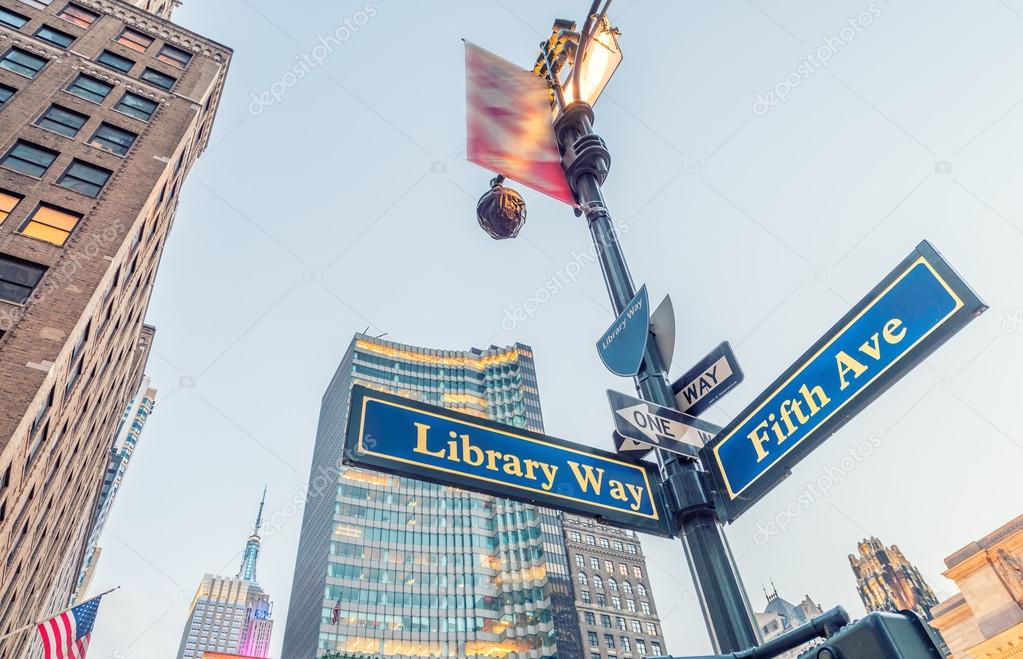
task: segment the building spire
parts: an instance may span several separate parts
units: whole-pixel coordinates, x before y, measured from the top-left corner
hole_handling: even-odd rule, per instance
[[[261,539],[260,532],[262,521],[262,517],[265,504],[267,488],[265,484],[253,532],[249,537],[245,547],[240,568],[237,578],[256,583],[256,566],[259,554]]]

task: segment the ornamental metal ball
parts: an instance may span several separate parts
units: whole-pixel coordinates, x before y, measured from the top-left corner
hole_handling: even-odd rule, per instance
[[[491,181],[491,188],[480,197],[477,206],[477,216],[480,226],[495,240],[515,238],[526,221],[526,207],[524,198],[516,191],[500,184],[504,181],[504,176],[499,176]]]

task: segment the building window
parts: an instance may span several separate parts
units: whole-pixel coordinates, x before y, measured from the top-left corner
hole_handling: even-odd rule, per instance
[[[581,540],[581,536],[579,532],[575,531],[571,531],[569,534],[570,540],[576,542],[580,542]]]
[[[99,15],[89,10],[74,4],[68,4],[62,11],[57,14],[59,18],[61,18],[84,29],[88,28],[95,22]]]
[[[628,570],[628,566],[625,564],[619,564],[619,571],[622,576],[628,576],[629,572]]]
[[[633,544],[628,544],[627,546],[627,550],[629,554],[637,554],[638,552],[637,546]]]
[[[126,155],[132,145],[137,137],[135,133],[125,130],[104,122],[100,126],[90,140],[89,144],[93,145],[115,154],[122,156]]]
[[[615,642],[613,634],[604,634],[605,645],[609,649],[615,649]]]
[[[603,581],[599,575],[593,575],[593,584],[596,589],[603,589]]]
[[[633,569],[634,577],[639,579],[643,577],[643,573],[641,567],[637,565],[633,567]]]
[[[33,177],[40,178],[54,162],[59,154],[54,151],[26,142],[19,140],[0,163],[3,166]]]
[[[618,616],[616,619],[617,626],[622,632],[627,630],[626,626],[626,622],[625,618]]]
[[[646,644],[645,640],[641,639],[636,639],[636,643],[637,653],[641,655],[641,656],[646,654]]]
[[[601,622],[603,627],[607,628],[611,628],[611,623],[610,616],[603,614],[601,616]]]
[[[611,560],[606,560],[604,566],[606,571],[610,573],[613,573],[614,568],[614,564]]]
[[[648,635],[655,636],[657,635],[657,629],[655,623],[651,622],[646,622],[646,628]]]
[[[17,30],[24,26],[29,20],[29,18],[3,7],[0,7],[0,23]]]
[[[583,590],[585,591],[580,591],[580,599],[584,604],[588,604],[592,602],[591,596],[589,591]]]
[[[587,632],[589,645],[591,647],[596,647],[599,645],[597,633],[592,631]]]
[[[22,197],[6,192],[0,191],[0,225],[6,220],[17,205],[22,199]]]
[[[639,584],[638,582],[636,588],[638,593],[641,597],[647,597],[647,593],[644,584],[640,582]]]
[[[63,245],[77,224],[82,218],[81,214],[74,213],[52,206],[41,204],[22,227],[21,234],[46,241],[58,246]]]
[[[621,640],[621,649],[626,653],[631,653],[631,646],[630,641],[628,637],[622,636],[620,640]]]
[[[609,542],[607,538],[601,537],[599,540],[600,547],[605,548],[605,549],[609,548]]]
[[[0,254],[0,300],[4,300],[18,304],[24,304],[28,299],[47,269],[41,265],[6,255]]]
[[[584,617],[585,623],[592,626],[596,624],[595,615],[593,612],[587,611],[584,613]]]
[[[595,557],[591,557],[590,560],[590,565],[592,569],[597,570],[599,569],[599,560]]]
[[[624,550],[622,542],[616,540],[613,544],[613,548],[615,552],[620,552]]]
[[[652,654],[657,655],[661,655],[662,651],[660,643],[656,641],[651,641]]]
[[[74,138],[82,127],[88,120],[88,116],[57,105],[51,105],[35,122],[37,126],[70,138]]]
[[[0,84],[0,108],[2,108],[6,103],[17,91],[15,88]]]
[[[40,9],[44,9],[52,4],[53,0],[21,0],[29,5]]]
[[[170,90],[176,81],[176,78],[162,73],[150,68],[146,68],[140,76],[140,79],[150,83],[165,90]]]
[[[581,572],[578,575],[578,581],[580,585],[584,586],[588,586],[588,579],[586,574]]]
[[[66,90],[66,91],[86,100],[96,103],[101,103],[114,87],[112,85],[84,74],[80,74]]]
[[[630,582],[626,580],[623,580],[622,585],[622,590],[627,594],[632,594],[633,590]]]
[[[607,603],[606,596],[602,593],[596,593],[596,599],[597,605],[601,607],[606,607]]]
[[[580,554],[576,554],[575,557],[575,562],[578,567],[584,567],[585,563],[584,558],[584,556]]]
[[[135,51],[144,53],[149,46],[153,43],[154,39],[149,36],[126,27],[116,41],[122,45]]]
[[[75,40],[74,36],[45,25],[35,32],[36,37],[53,45],[63,48],[69,47]]]
[[[633,632],[637,634],[642,633],[642,628],[640,620],[631,620],[631,627]]]
[[[642,612],[647,615],[651,615],[651,608],[648,602],[644,601],[641,601],[640,604]]]
[[[48,60],[18,48],[11,48],[0,61],[0,67],[28,78],[34,78],[42,69],[48,61]]]
[[[613,578],[608,578],[607,582],[609,590],[613,592],[618,592],[618,586],[617,581]]]
[[[627,610],[631,612],[635,612],[636,608],[635,601],[631,599],[627,599],[626,604]]]
[[[111,171],[75,159],[58,181],[58,185],[91,197],[96,197],[111,175]]]
[[[192,57],[190,53],[166,43],[158,54],[157,59],[164,62],[175,66],[179,68],[184,69]]]
[[[595,545],[595,537],[592,535],[586,535],[586,544],[591,545]]]
[[[157,102],[130,92],[126,92],[115,108],[118,111],[145,122],[149,121],[158,106]]]
[[[97,59],[97,62],[109,68],[125,73],[131,70],[135,63],[134,61],[108,50],[104,50]]]

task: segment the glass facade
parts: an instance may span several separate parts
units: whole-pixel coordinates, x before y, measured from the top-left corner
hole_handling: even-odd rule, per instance
[[[324,396],[307,497],[284,642],[283,657],[316,657],[330,651],[399,657],[485,657],[574,659],[583,655],[560,514],[533,506],[438,485],[342,466],[340,461],[351,386],[356,383],[477,416],[542,432],[542,418],[532,352],[526,345],[465,351],[424,349],[356,335]]]

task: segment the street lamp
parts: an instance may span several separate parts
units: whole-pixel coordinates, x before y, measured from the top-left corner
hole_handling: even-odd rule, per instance
[[[548,81],[551,88],[554,124],[563,170],[577,202],[576,212],[586,218],[615,314],[620,315],[632,304],[637,292],[602,192],[602,186],[609,173],[611,158],[604,140],[593,131],[594,116],[592,107],[622,60],[617,31],[611,24],[607,12],[611,0],[593,0],[576,44],[573,22],[560,20],[555,22],[550,39],[542,44],[534,73]],[[758,645],[759,637],[751,608],[716,512],[708,476],[696,461],[684,460],[672,453],[657,449],[655,453],[666,492],[672,504],[675,532],[682,540],[714,647],[720,652],[738,652]],[[635,385],[642,398],[661,406],[677,409],[665,362],[653,337],[648,335]],[[491,213],[478,213],[485,229],[484,217],[499,217],[486,194],[479,207]],[[562,75],[566,65],[572,66],[567,75]]]
[[[592,19],[593,26],[588,34],[584,32],[579,45],[582,49],[581,55],[577,53],[575,64],[571,73],[571,84],[564,92],[566,105],[576,100],[583,100],[592,107],[623,60],[623,54],[618,43],[619,31],[612,26],[606,13]]]

